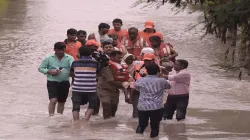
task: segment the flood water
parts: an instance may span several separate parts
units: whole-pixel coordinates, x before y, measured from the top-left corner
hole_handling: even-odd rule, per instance
[[[241,140],[250,138],[250,95],[250,84],[248,80],[238,81],[234,74],[226,72],[210,65],[220,62],[223,55],[223,51],[226,47],[221,45],[219,41],[210,36],[200,41],[201,34],[200,27],[190,31],[187,31],[188,26],[196,21],[199,13],[188,14],[187,10],[175,15],[175,9],[171,10],[172,6],[167,4],[159,9],[155,11],[155,4],[144,8],[143,4],[133,8],[132,7],[136,0],[93,0],[89,1],[85,0],[10,0],[5,11],[0,14],[0,90],[0,140],[68,140],[97,139],[112,140],[149,139],[149,128],[144,135],[135,135],[135,129],[137,125],[137,120],[131,118],[132,110],[132,106],[125,103],[122,94],[116,118],[108,120],[102,120],[102,116],[95,116],[87,123],[73,125],[71,112],[72,108],[72,104],[69,96],[67,101],[64,115],[56,115],[53,117],[48,117],[47,109],[48,99],[46,84],[46,77],[37,71],[38,67],[45,55],[53,53],[53,43],[64,40],[66,36],[66,30],[72,27],[87,30],[88,33],[97,32],[97,27],[100,22],[104,22],[111,23],[114,18],[118,17],[124,20],[124,29],[133,26],[143,29],[143,22],[149,19],[154,20],[156,24],[156,29],[163,33],[166,41],[171,43],[179,54],[179,58],[184,58],[190,61],[190,66],[189,70],[192,75],[192,79],[190,95],[190,101],[187,119],[181,122],[174,121],[162,121],[161,129],[159,139],[164,140],[185,140],[216,139],[226,140],[229,139],[237,139]],[[83,115],[86,108],[85,106],[81,111]]]

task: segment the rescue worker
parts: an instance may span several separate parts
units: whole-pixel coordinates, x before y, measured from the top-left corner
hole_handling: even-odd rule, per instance
[[[76,42],[77,30],[72,28],[70,29],[68,29],[67,32],[67,39],[64,40],[66,41],[64,41],[66,45],[65,53],[71,55],[74,59],[75,60],[79,59],[77,58],[78,50],[82,45],[81,42],[77,41]]]
[[[168,43],[164,43],[162,42],[160,37],[158,36],[152,36],[149,38],[153,49],[154,49],[156,58],[160,65],[165,67],[165,70],[168,74],[168,72],[172,71],[173,66],[175,61],[175,59],[178,55],[176,51],[174,50],[172,45]]]
[[[139,35],[145,39],[150,46],[151,46],[149,38],[150,36],[154,36],[156,35],[160,37],[162,42],[164,41],[162,33],[158,32],[154,29],[155,26],[153,21],[149,20],[148,19],[145,23],[144,27],[146,28],[144,30],[139,32]]]
[[[123,87],[121,83],[122,82],[119,82],[115,81],[114,77],[113,72],[110,66],[108,66],[103,68],[102,68],[99,74],[98,83],[98,93],[103,109],[103,118],[106,119],[113,117],[115,117],[119,101],[119,89],[122,89]],[[119,51],[112,51],[109,55],[111,60],[109,60],[117,63],[120,63],[122,59],[122,53]],[[105,47],[113,47],[112,45],[112,41],[109,45],[109,42],[105,43],[104,41],[103,44],[104,53],[106,51]]]
[[[140,37],[138,33],[138,29],[134,27],[132,27],[128,29],[128,35],[123,38],[121,43],[123,48],[126,52],[127,49],[127,52],[125,53],[129,53],[131,54],[137,59],[139,59],[141,51],[144,47],[148,47],[149,46],[147,42],[141,37]]]
[[[81,42],[82,46],[85,46],[87,34],[86,31],[82,30],[79,30],[77,33],[77,41]]]
[[[114,28],[114,29],[109,30],[108,34],[116,34],[118,37],[118,41],[121,42],[122,38],[128,34],[127,30],[121,28],[123,24],[122,20],[118,18],[114,19],[112,23]]]

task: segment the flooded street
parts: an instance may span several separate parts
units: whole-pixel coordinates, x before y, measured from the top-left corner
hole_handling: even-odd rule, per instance
[[[144,21],[150,19],[156,22],[156,29],[163,33],[166,41],[171,43],[179,54],[178,58],[185,58],[190,62],[190,66],[189,70],[192,75],[189,109],[187,120],[180,122],[174,121],[162,121],[159,140],[182,140],[219,139],[223,140],[234,139],[239,140],[250,139],[250,95],[250,82],[247,80],[238,81],[231,72],[227,73],[223,70],[210,66],[220,62],[226,48],[219,41],[210,36],[200,41],[201,34],[199,27],[187,32],[188,25],[195,23],[199,13],[188,14],[188,10],[175,15],[175,11],[171,11],[172,5],[165,5],[155,11],[155,5],[145,8],[143,4],[131,9],[136,0],[126,0],[122,1],[112,0],[94,0],[88,1],[84,0],[10,0],[7,4],[7,9],[0,13],[0,87],[1,91],[0,96],[0,140],[73,140],[92,139],[115,140],[149,139],[149,128],[144,135],[135,135],[135,131],[137,124],[137,120],[132,118],[132,106],[125,103],[122,93],[116,118],[104,121],[101,116],[95,116],[86,124],[73,125],[72,120],[72,105],[70,95],[67,101],[64,115],[59,115],[49,118],[47,111],[48,95],[46,85],[46,78],[43,74],[39,73],[37,69],[45,55],[53,53],[53,46],[56,41],[63,41],[66,37],[66,30],[69,28],[83,29],[90,33],[97,33],[97,27],[100,22],[106,22],[111,25],[113,19],[119,17],[124,21],[124,29],[133,26],[143,29]],[[85,106],[81,111],[82,115],[86,108]]]

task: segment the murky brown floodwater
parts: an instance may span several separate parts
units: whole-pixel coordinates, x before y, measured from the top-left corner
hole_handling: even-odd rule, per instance
[[[8,9],[0,15],[0,86],[1,91],[0,96],[0,140],[59,140],[102,139],[113,140],[136,139],[148,139],[149,135],[148,130],[144,136],[135,134],[134,131],[137,124],[137,120],[131,118],[131,113],[132,107],[124,102],[122,97],[116,118],[110,120],[104,121],[101,116],[93,117],[88,124],[72,125],[71,106],[72,108],[71,100],[68,99],[64,115],[59,115],[51,118],[47,117],[47,106],[48,100],[46,86],[46,77],[38,72],[37,68],[44,56],[53,52],[53,44],[57,41],[64,40],[67,29],[73,27],[77,29],[85,29],[89,33],[97,31],[97,27],[100,22],[106,22],[110,23],[114,18],[119,17],[123,19],[125,28],[135,26],[141,29],[143,28],[143,22],[148,19],[154,20],[159,31],[163,32],[167,41],[171,42],[179,53],[179,58],[184,58],[190,60],[190,71],[193,77],[192,81],[191,96],[187,119],[183,122],[169,121],[164,121],[161,126],[160,138],[161,140],[218,139],[237,139],[241,140],[250,138],[250,96],[248,96],[250,83],[245,80],[240,82],[236,79],[232,78],[232,74],[227,74],[223,71],[213,67],[210,65],[218,63],[224,49],[218,41],[211,41],[212,36],[200,41],[199,39],[201,35],[200,28],[188,32],[186,29],[188,25],[196,20],[198,13],[190,15],[185,11],[176,15],[171,10],[172,6],[166,5],[156,11],[154,5],[151,7],[140,8],[144,6],[141,6],[131,9],[131,6],[136,0],[127,0],[118,2],[117,0],[93,0],[89,1],[77,0],[66,1],[58,0],[10,0]]]

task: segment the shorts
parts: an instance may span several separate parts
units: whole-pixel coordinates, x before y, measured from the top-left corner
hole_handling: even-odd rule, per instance
[[[61,103],[65,103],[68,96],[70,84],[69,81],[55,82],[57,81],[47,81],[47,90],[48,88],[49,99],[56,98],[57,98],[57,101]]]
[[[79,92],[73,91],[72,94],[72,98],[73,110],[71,111],[78,111],[79,113],[80,109],[80,105],[81,105],[83,101],[87,101],[89,104],[88,109],[94,109],[97,105],[97,94],[95,93]]]

